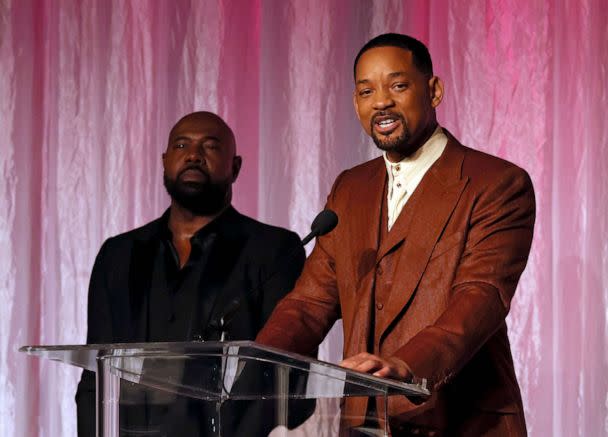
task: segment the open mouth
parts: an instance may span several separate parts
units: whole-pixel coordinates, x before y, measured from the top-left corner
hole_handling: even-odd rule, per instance
[[[383,115],[374,117],[373,122],[373,127],[376,132],[383,135],[389,135],[395,131],[401,124],[401,120],[399,117],[392,115]]]

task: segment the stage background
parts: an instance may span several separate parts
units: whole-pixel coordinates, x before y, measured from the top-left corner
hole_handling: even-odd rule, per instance
[[[439,110],[439,121],[464,143],[515,162],[529,171],[536,189],[538,212],[532,253],[509,316],[510,335],[531,436],[580,437],[608,435],[608,271],[607,116],[608,18],[604,0],[386,1],[353,0],[151,1],[58,1],[0,0],[0,436],[75,436],[74,394],[79,373],[64,366],[19,355],[16,348],[26,344],[69,344],[85,342],[87,284],[94,257],[104,239],[158,217],[169,202],[162,186],[161,159],[170,127],[182,115],[193,110],[216,110],[234,129],[245,166],[236,187],[235,204],[240,211],[305,234],[312,218],[322,206],[333,180],[340,171],[379,154],[363,134],[352,109],[352,62],[358,49],[369,37],[388,31],[407,32],[429,44],[437,74],[445,80],[445,99]],[[339,360],[341,339],[337,334],[323,345],[323,358]]]

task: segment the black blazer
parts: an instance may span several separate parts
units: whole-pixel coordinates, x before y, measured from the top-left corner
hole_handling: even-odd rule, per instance
[[[237,308],[226,328],[227,338],[231,340],[253,340],[268,318],[277,302],[292,288],[303,266],[305,255],[298,235],[284,229],[264,224],[242,215],[231,207],[214,222],[217,236],[211,249],[200,283],[200,306],[203,336],[205,340],[218,340],[220,335],[216,324],[225,312]],[[138,329],[142,324],[154,322],[147,319],[147,300],[151,284],[153,264],[168,219],[166,213],[162,217],[144,226],[109,239],[102,245],[94,265],[89,287],[87,344],[145,342],[145,330]],[[95,374],[84,370],[76,395],[79,437],[95,436]],[[184,341],[192,340],[191,333],[184,333]]]

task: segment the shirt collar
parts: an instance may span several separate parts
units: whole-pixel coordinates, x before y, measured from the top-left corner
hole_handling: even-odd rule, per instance
[[[424,160],[426,156],[433,154],[436,149],[443,146],[444,142],[440,141],[446,137],[441,127],[437,125],[436,129],[428,140],[413,154],[405,158],[398,162],[392,162],[388,159],[386,150],[383,152],[383,156],[389,177],[392,179],[393,172],[393,168],[397,166],[410,166],[422,160]]]
[[[229,225],[233,217],[238,213],[231,205],[211,222],[199,229],[191,238],[192,243],[201,243],[206,237],[212,233],[221,233],[226,226]],[[172,233],[168,225],[170,211],[169,207],[161,217],[160,237],[164,240],[172,242]]]

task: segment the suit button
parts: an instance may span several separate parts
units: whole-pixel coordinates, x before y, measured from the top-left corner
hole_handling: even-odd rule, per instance
[[[175,316],[172,312],[168,317],[168,319],[167,317],[168,322],[174,322],[175,320]]]
[[[381,303],[377,303],[376,307],[377,307],[378,310],[382,310],[383,308],[383,304]]]
[[[383,274],[383,270],[381,266],[378,266],[376,270],[377,275],[381,275]]]

